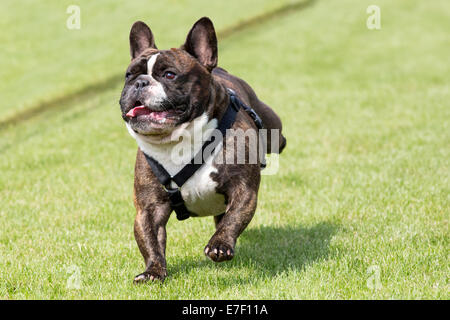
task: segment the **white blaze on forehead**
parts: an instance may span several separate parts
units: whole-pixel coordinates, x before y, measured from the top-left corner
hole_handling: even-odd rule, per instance
[[[158,53],[156,54],[151,56],[147,63],[147,73],[150,77],[154,78],[152,76],[153,68],[157,58],[160,53]]]
[[[153,71],[153,68],[158,56],[161,53],[158,53],[151,56],[147,63],[147,73],[151,79],[150,80],[150,85],[148,89],[149,91],[150,89],[150,94],[146,101],[145,102],[146,105],[156,107],[160,105],[166,98],[167,100],[167,96],[163,87],[161,83],[154,79],[152,75]]]

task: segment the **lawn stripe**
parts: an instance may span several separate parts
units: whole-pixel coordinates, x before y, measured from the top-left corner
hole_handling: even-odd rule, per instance
[[[110,76],[101,81],[89,84],[82,88],[71,93],[67,94],[45,101],[39,103],[6,119],[0,121],[0,131],[15,125],[34,118],[44,112],[59,107],[65,106],[65,109],[75,101],[83,101],[93,96],[112,88],[120,83],[123,79],[123,73],[118,73]],[[239,22],[217,32],[219,40],[224,40],[231,37],[236,34],[247,30],[255,26],[263,24],[269,21],[286,15],[290,13],[304,9],[312,5],[317,0],[306,0],[290,3],[282,6],[276,9],[270,11]]]

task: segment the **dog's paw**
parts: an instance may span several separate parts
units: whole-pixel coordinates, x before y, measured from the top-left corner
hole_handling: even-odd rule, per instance
[[[206,247],[205,246],[204,252],[207,257],[216,262],[221,262],[225,261],[230,260],[234,257],[234,248],[223,240],[215,239],[211,239]]]
[[[134,278],[134,284],[138,284],[143,283],[150,281],[159,280],[163,283],[167,275],[165,269],[161,268],[151,268],[150,270],[146,270],[146,271],[138,275]]]

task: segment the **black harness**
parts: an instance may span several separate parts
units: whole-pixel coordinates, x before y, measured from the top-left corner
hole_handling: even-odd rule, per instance
[[[254,121],[258,129],[262,129],[263,127],[262,120],[252,108],[246,105],[238,98],[233,90],[227,88],[230,100],[228,107],[219,124],[217,129],[222,133],[222,139],[211,138],[204,143],[200,151],[192,158],[190,162],[183,167],[178,173],[173,176],[171,176],[159,162],[152,157],[144,153],[145,157],[153,172],[168,194],[169,200],[171,207],[175,212],[178,220],[184,220],[196,214],[191,213],[187,208],[181,194],[180,190],[182,186],[204,163],[203,154],[206,147],[213,143],[211,151],[222,141],[227,129],[230,129],[235,121],[238,111],[242,108]],[[171,186],[171,182],[175,182],[178,187],[173,189]],[[261,167],[265,167],[265,161],[262,160]],[[198,161],[197,159],[202,159],[202,161]]]

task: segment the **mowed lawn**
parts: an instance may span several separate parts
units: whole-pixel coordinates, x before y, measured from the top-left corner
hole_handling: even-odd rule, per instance
[[[289,4],[289,0],[272,1],[268,0],[259,0],[257,6],[251,1],[234,0],[220,1],[197,0],[195,5],[187,5],[186,1],[170,0],[135,1],[81,0],[64,0],[42,1],[24,0],[20,2],[13,0],[2,0],[0,15],[0,41],[3,45],[0,54],[0,121],[13,117],[14,115],[56,98],[60,98],[77,91],[89,84],[97,83],[124,74],[129,58],[128,36],[132,23],[138,20],[144,20],[151,24],[153,32],[158,35],[158,45],[163,47],[178,46],[182,44],[189,29],[198,18],[205,15],[213,18],[218,29],[225,29],[253,16],[257,16]],[[79,6],[80,29],[70,29],[67,25],[72,26],[74,11],[66,11],[73,5]]]
[[[213,218],[191,219],[181,222],[172,217],[168,225],[167,259],[169,276],[163,284],[153,283],[137,286],[132,284],[133,277],[143,271],[144,265],[133,236],[134,208],[132,202],[133,169],[136,145],[127,132],[120,116],[118,102],[121,85],[48,111],[40,116],[0,131],[0,298],[7,299],[411,299],[449,299],[449,241],[450,73],[449,56],[450,4],[444,0],[431,1],[317,1],[312,5],[237,33],[219,43],[219,65],[250,82],[262,100],[275,108],[283,120],[288,145],[280,160],[280,171],[275,175],[262,177],[256,216],[239,239],[234,260],[221,264],[210,262],[202,252],[214,230]],[[180,45],[190,27],[182,9],[172,21],[159,20],[178,32],[164,41],[165,30],[155,22],[155,35],[164,48]],[[381,9],[381,30],[368,30],[366,7],[376,3]],[[129,61],[126,36],[107,40],[123,50],[114,53],[116,63]],[[89,48],[67,53],[70,60],[83,61]],[[2,84],[3,88],[14,88],[16,94],[6,93],[10,100],[21,99],[17,86]],[[106,76],[112,72],[100,57],[102,68],[97,70]],[[119,5],[116,10],[126,17],[136,17],[137,13],[122,11]],[[119,31],[125,35],[129,32],[128,18]],[[101,31],[115,22],[99,20]]]

